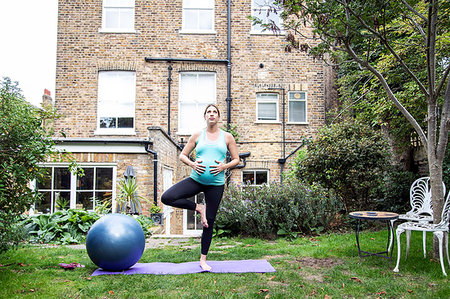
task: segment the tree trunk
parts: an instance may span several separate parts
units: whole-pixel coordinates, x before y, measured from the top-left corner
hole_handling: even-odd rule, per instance
[[[432,198],[434,221],[435,225],[441,221],[441,215],[443,207],[444,200],[443,181],[443,174],[442,163],[438,163],[436,156],[429,150],[428,157],[430,178],[432,194]],[[438,240],[435,236],[433,239],[433,257],[439,260],[439,247]]]

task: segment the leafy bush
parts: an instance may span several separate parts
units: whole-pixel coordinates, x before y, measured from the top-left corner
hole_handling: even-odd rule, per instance
[[[274,183],[257,187],[229,185],[226,190],[217,216],[216,223],[218,228],[217,235],[242,235],[255,237],[270,238],[277,236],[295,237],[297,232],[308,234],[330,230],[337,221],[338,214],[342,207],[333,195],[318,185],[309,186],[295,180],[288,180],[285,184]]]
[[[63,245],[84,243],[88,232],[90,228],[101,216],[95,212],[88,212],[84,210],[72,209],[58,211],[52,214],[43,214],[34,216],[30,216],[23,219],[19,226],[22,227],[22,231],[28,234],[28,241],[31,243],[46,243],[61,244]],[[140,215],[135,218],[142,228],[146,237],[151,236],[152,232],[149,228],[155,224],[153,222],[148,216]]]
[[[151,236],[152,234],[151,227],[156,225],[155,224],[154,221],[149,217],[144,215],[140,215],[135,218],[141,226],[146,237],[146,238]]]
[[[42,168],[38,167],[38,163],[45,161],[47,156],[52,152],[53,141],[49,137],[49,135],[40,124],[50,115],[44,111],[40,111],[25,101],[16,83],[12,83],[10,79],[4,78],[0,83],[0,199],[0,218],[2,223],[0,227],[0,253],[20,241],[20,236],[14,228],[17,217],[26,211],[35,200],[33,192],[28,185],[30,181],[42,175]]]
[[[58,211],[52,214],[42,214],[25,218],[22,223],[24,230],[28,232],[28,241],[32,243],[43,243],[70,244],[83,243],[90,228],[100,217],[97,213],[74,209]]]
[[[341,123],[327,126],[321,129],[316,139],[309,144],[306,155],[303,159],[297,159],[293,167],[294,176],[311,183],[315,182],[335,192],[342,200],[347,211],[364,209],[364,210],[377,208],[378,199],[384,197],[382,186],[386,186],[386,192],[396,176],[390,176],[394,171],[392,163],[392,154],[389,146],[382,133],[358,121],[345,121]],[[409,188],[409,184],[404,184],[405,188]]]

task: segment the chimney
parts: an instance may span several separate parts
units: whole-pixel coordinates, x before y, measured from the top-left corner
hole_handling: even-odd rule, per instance
[[[42,98],[42,106],[43,108],[48,107],[54,107],[54,103],[52,98],[51,95],[50,91],[48,89],[44,89],[44,94]]]

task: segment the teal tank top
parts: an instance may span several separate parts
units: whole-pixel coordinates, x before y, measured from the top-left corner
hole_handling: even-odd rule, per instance
[[[192,170],[190,177],[196,181],[204,185],[213,185],[217,186],[225,184],[225,172],[223,171],[215,176],[210,172],[212,170],[211,165],[217,165],[216,160],[225,163],[227,148],[224,131],[220,130],[219,137],[216,141],[212,141],[208,140],[206,135],[206,131],[204,128],[201,132],[196,144],[196,160],[202,160],[201,164],[206,166],[205,170],[200,176],[196,171]]]

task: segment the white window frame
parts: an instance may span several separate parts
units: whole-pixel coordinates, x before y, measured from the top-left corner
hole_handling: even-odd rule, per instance
[[[193,229],[188,229],[187,225],[188,223],[188,210],[184,209],[183,216],[183,235],[196,236],[201,236],[203,230],[200,223],[197,227],[197,223],[195,224],[195,228]],[[199,200],[200,194],[198,194],[193,196],[195,201],[195,203],[203,203]],[[200,215],[197,211],[193,211],[195,220]],[[204,194],[203,197],[204,199]]]
[[[188,2],[193,2],[193,0],[189,1],[183,0],[182,9],[182,27],[179,32],[183,34],[216,34],[215,27],[215,1],[212,0],[194,1],[198,3],[202,2],[206,5],[200,5],[200,4],[196,7],[188,7]],[[197,22],[197,28],[186,28],[186,13],[188,11],[200,13],[202,11],[210,11],[212,15],[211,25],[211,29],[200,29]]]
[[[99,32],[104,33],[136,33],[135,28],[135,0],[102,0],[102,26],[99,30]],[[118,27],[118,28],[106,27],[107,11],[111,9],[119,10],[117,11],[128,9],[126,10],[132,9],[132,19],[133,27],[127,28]],[[123,2],[120,5],[119,2]],[[119,17],[120,19],[120,12]]]
[[[203,116],[204,109],[207,104],[216,104],[217,84],[217,76],[215,72],[180,72],[179,77],[179,87],[178,116],[178,135],[191,135],[194,131],[198,129],[202,129],[202,127],[196,128],[189,128],[181,127],[182,122],[181,119],[187,117],[183,112],[181,107],[183,103],[188,103],[195,104],[197,112],[197,115],[192,116],[200,120],[204,121]],[[197,75],[197,87],[201,89],[201,84],[199,84],[199,77],[203,75],[213,75],[214,79],[213,94],[209,97],[204,98],[194,95],[191,97],[186,97],[183,93],[181,86],[184,75],[193,75]]]
[[[136,128],[136,117],[135,113],[136,97],[136,71],[99,71],[98,76],[98,88],[97,111],[97,118],[96,122],[97,126],[96,131],[93,133],[96,135],[136,135],[135,126]],[[100,118],[105,116],[101,111],[103,104],[99,102],[108,102],[108,98],[104,98],[104,96],[101,91],[104,87],[100,86],[102,83],[102,75],[106,73],[113,73],[120,76],[120,73],[127,73],[127,75],[133,74],[133,81],[130,86],[126,87],[130,88],[129,93],[129,102],[133,101],[132,108],[133,112],[133,116],[127,116],[133,118],[133,128],[101,128],[100,122]],[[118,117],[120,116],[115,116],[111,115],[111,117]],[[121,111],[118,108],[117,111]]]
[[[279,94],[275,92],[258,92],[256,95],[256,122],[259,123],[278,123],[280,122],[279,111]],[[266,120],[260,119],[259,112],[258,114],[259,108],[259,104],[263,104],[261,103],[272,103],[276,104],[276,119],[272,120]],[[276,95],[276,100],[272,100],[264,99],[259,98],[260,95],[263,95],[266,94]]]
[[[265,184],[269,184],[270,180],[270,171],[267,169],[247,169],[241,171],[241,178],[242,186],[246,187],[251,186],[261,186]],[[256,173],[259,172],[263,172],[267,173],[267,182],[262,184],[256,184]],[[244,172],[248,173],[252,171],[255,179],[253,184],[251,184],[247,185],[245,181],[244,183]]]
[[[274,0],[251,0],[251,15],[252,17],[256,17],[263,20],[267,20],[266,19],[267,10],[269,9],[269,5],[273,4]],[[251,24],[251,27],[250,34],[255,35],[284,35],[285,33],[283,29],[283,24],[282,20],[280,16],[281,10],[276,13],[278,14],[277,15],[279,20],[279,24],[280,32],[277,33],[267,29],[265,30],[258,30],[254,27],[260,25],[255,25]],[[259,5],[254,2],[261,2],[264,1],[266,5]]]
[[[116,211],[115,210],[116,202],[116,191],[117,169],[117,164],[113,163],[81,163],[78,165],[82,168],[112,168],[112,204],[112,212]],[[69,168],[69,163],[44,163],[38,165],[41,167],[51,168],[51,189],[40,189],[40,191],[46,192],[50,192],[51,198],[50,202],[51,206],[50,213],[54,213],[55,202],[54,193],[55,191],[59,191],[54,188],[54,168]],[[70,190],[65,192],[70,192],[70,208],[75,210],[76,206],[76,196],[77,190],[76,186],[77,180],[77,176],[75,173],[71,173]],[[30,214],[41,214],[41,212],[36,212],[35,208],[35,204],[33,203]],[[37,188],[37,183],[35,179],[31,183],[31,188],[36,191]],[[111,191],[109,190],[96,190],[94,185],[93,192],[98,191]],[[95,210],[95,202],[93,207]],[[94,178],[95,181],[95,175]]]
[[[292,91],[288,92],[288,124],[307,124],[308,122],[308,108],[307,93],[304,91]],[[290,106],[290,102],[304,102],[305,104],[305,121],[301,122],[291,121],[290,119],[291,115]],[[296,93],[303,93],[304,95],[304,99],[291,99],[291,94],[295,94]]]

